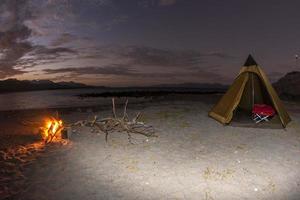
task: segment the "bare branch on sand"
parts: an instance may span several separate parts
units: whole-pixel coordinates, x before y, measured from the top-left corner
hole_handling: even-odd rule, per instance
[[[128,135],[128,139],[129,143],[133,144],[131,134],[139,134],[143,135],[147,137],[156,137],[154,128],[150,125],[145,124],[144,122],[140,121],[139,120],[141,116],[141,113],[138,113],[131,121],[129,118],[127,112],[128,98],[124,106],[123,115],[121,118],[117,117],[116,111],[115,100],[113,97],[112,102],[112,112],[113,116],[111,117],[104,118],[100,119],[99,120],[97,116],[94,116],[94,119],[90,121],[86,120],[84,120],[78,121],[70,125],[71,128],[75,126],[83,126],[96,128],[101,132],[105,134],[105,138],[106,142],[107,142],[109,134],[115,132],[125,133]]]

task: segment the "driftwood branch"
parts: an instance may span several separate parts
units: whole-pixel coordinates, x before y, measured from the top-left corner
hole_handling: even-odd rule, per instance
[[[113,97],[112,102],[112,117],[110,117],[99,119],[96,115],[92,121],[82,120],[84,121],[78,121],[70,125],[73,126],[82,126],[95,127],[101,132],[105,133],[105,140],[107,143],[108,137],[108,135],[113,132],[122,132],[127,133],[128,137],[128,141],[132,144],[132,139],[131,134],[139,134],[143,135],[147,137],[158,137],[155,135],[155,131],[153,127],[149,125],[147,125],[140,121],[139,120],[141,113],[139,113],[131,120],[130,121],[127,113],[128,99],[126,101],[124,107],[123,113],[123,117],[122,118],[118,118],[116,114],[115,101]]]
[[[126,100],[123,113],[123,120],[128,119],[127,111],[128,99],[126,99]]]
[[[116,118],[116,112],[115,105],[115,101],[113,97],[112,99],[112,107],[113,117]]]

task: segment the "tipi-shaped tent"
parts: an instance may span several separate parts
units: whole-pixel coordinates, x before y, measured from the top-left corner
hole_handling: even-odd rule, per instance
[[[236,109],[251,113],[254,104],[266,104],[271,105],[275,110],[284,128],[291,121],[290,117],[283,105],[272,85],[268,79],[265,74],[255,61],[250,54],[247,60],[241,70],[239,74],[227,91],[219,101],[212,109],[209,113],[209,116],[224,124],[229,124],[233,117]]]

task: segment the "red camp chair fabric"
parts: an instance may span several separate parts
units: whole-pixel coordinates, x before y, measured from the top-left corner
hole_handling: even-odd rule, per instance
[[[268,121],[268,118],[275,115],[275,111],[272,106],[271,106],[264,104],[254,104],[252,112],[253,114],[253,120],[257,123],[261,122],[262,121]]]

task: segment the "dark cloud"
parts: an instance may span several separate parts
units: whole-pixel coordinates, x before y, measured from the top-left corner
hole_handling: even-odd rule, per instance
[[[52,41],[51,45],[54,46],[60,46],[65,44],[68,43],[76,41],[78,38],[75,36],[69,33],[64,33],[62,34],[57,38],[53,41]]]
[[[193,69],[199,67],[210,59],[217,59],[221,60],[225,59],[232,60],[236,58],[221,52],[216,52],[204,53],[194,50],[176,50],[168,49],[156,48],[145,46],[120,46],[110,45],[112,46],[92,47],[86,49],[82,49],[80,53],[80,58],[107,59],[111,59],[114,61],[125,60],[128,65],[140,67],[165,67],[161,69],[170,68],[178,68]]]
[[[122,24],[128,21],[129,17],[130,16],[124,15],[119,15],[111,19],[106,21],[102,26],[102,29],[106,31],[108,31],[113,30],[111,29],[117,25]]]
[[[76,51],[71,49],[62,47],[52,48],[48,48],[44,46],[38,45],[34,45],[28,41],[32,34],[32,30],[25,25],[27,20],[32,20],[36,18],[36,11],[32,8],[34,2],[29,0],[1,0],[0,5],[0,55],[0,79],[8,77],[25,73],[24,69],[27,68],[36,66],[38,64],[45,63],[49,63],[50,59],[53,62],[60,57],[65,54],[76,54]],[[60,40],[56,41],[57,45],[60,41],[60,43],[66,42],[67,38],[70,40],[72,36],[64,34]],[[24,60],[23,56],[30,54],[31,58]]]
[[[57,56],[61,54],[67,53],[68,54],[76,54],[77,52],[77,51],[72,49],[63,47],[51,48],[47,48],[44,46],[35,46],[34,52],[31,54],[38,55],[46,55],[50,56],[53,55]]]
[[[113,66],[96,67],[90,66],[92,67],[79,67],[75,68],[75,67],[68,68],[48,69],[42,70],[47,74],[67,73],[69,73],[76,76],[83,75],[100,75],[98,74],[105,75],[133,75],[135,71],[131,69],[126,66],[118,65],[111,65]]]
[[[138,3],[141,6],[145,8],[156,6],[171,6],[177,3],[178,0],[139,0]]]
[[[159,0],[158,4],[161,6],[168,6],[173,5],[178,1],[176,0]]]
[[[0,32],[4,33],[8,31],[13,32],[13,30],[18,30],[18,28],[22,27],[25,20],[33,18],[33,15],[28,7],[28,0],[1,0],[0,3]]]
[[[235,56],[229,55],[225,53],[217,52],[210,52],[212,53],[203,54],[203,56],[210,57],[225,59],[235,59]]]
[[[19,59],[15,66],[15,68],[22,70],[28,69],[33,70],[34,67],[39,66],[50,64],[59,64],[63,62],[67,61],[71,58],[66,58],[60,55],[53,56],[46,55],[48,56],[44,55],[43,56],[30,58],[23,58]]]
[[[60,76],[72,78],[86,75],[104,75],[117,76],[115,77],[121,76],[121,77],[133,80],[135,79],[144,80],[148,82],[152,80],[154,82],[158,80],[164,81],[165,80],[176,80],[185,79],[192,80],[200,82],[204,80],[209,82],[212,79],[220,81],[228,81],[228,78],[221,75],[217,73],[205,70],[200,69],[189,71],[179,72],[181,73],[175,72],[148,72],[150,73],[140,71],[133,69],[128,65],[110,65],[112,66],[96,67],[79,67],[51,69],[44,69],[43,72],[47,74],[56,74],[56,76]]]
[[[20,58],[15,64],[15,66],[19,69],[25,69],[32,68],[36,66],[39,66],[48,64],[61,63],[70,59],[72,59],[67,56],[70,56],[77,55],[77,51],[76,51],[72,49],[63,47],[51,48],[47,48],[44,46],[32,46],[31,51],[27,53],[27,57]]]
[[[31,30],[24,26],[23,22],[33,16],[27,10],[23,8],[26,7],[26,1],[24,0],[16,1],[18,0],[3,0],[0,4],[0,10],[3,14],[0,14],[0,51],[2,55],[0,61],[0,78],[4,78],[18,74],[26,73],[24,71],[14,68],[18,60],[26,54],[32,50],[32,45],[25,40],[30,36]]]
[[[180,51],[154,48],[142,46],[131,46],[127,48],[125,52],[121,52],[119,53],[125,57],[132,59],[131,60],[132,64],[141,65],[155,66],[174,67],[184,67],[193,66],[198,64],[202,62],[202,54],[199,53],[195,51]]]
[[[89,48],[89,53],[93,57],[85,57],[88,58],[103,59],[110,62],[103,67],[102,66],[96,67],[67,67],[55,69],[46,69],[42,72],[46,74],[60,76],[64,73],[67,77],[71,74],[73,78],[86,75],[93,76],[101,75],[116,76],[116,78],[120,76],[128,81],[135,80],[144,80],[147,82],[154,82],[159,80],[163,82],[167,80],[176,80],[180,81],[189,80],[193,80],[197,82],[206,81],[208,82],[212,80],[224,81],[228,81],[228,78],[219,74],[215,67],[208,68],[201,66],[205,63],[207,58],[220,59],[225,59],[232,58],[231,56],[221,53],[215,52],[206,54],[190,50],[173,50],[154,48],[143,46],[107,46],[105,47],[101,47]],[[80,58],[84,58],[84,56],[88,56],[88,52],[79,52]]]
[[[131,79],[138,78],[145,78],[150,80],[152,78],[163,79],[185,77],[204,77],[210,76],[214,78],[221,79],[222,77],[208,69],[204,71],[202,65],[206,63],[209,58],[230,59],[234,58],[220,52],[203,53],[195,50],[187,50],[155,48],[146,46],[112,46],[89,48],[85,51],[81,51],[80,47],[74,49],[64,46],[75,41],[80,41],[81,37],[73,35],[74,32],[62,29],[55,32],[56,38],[51,42],[52,37],[46,39],[50,46],[45,46],[30,42],[32,38],[37,36],[32,34],[43,26],[37,22],[48,22],[47,17],[51,18],[50,23],[44,25],[55,27],[55,23],[53,19],[59,20],[67,16],[75,21],[82,16],[76,14],[75,4],[68,0],[64,1],[56,0],[2,0],[0,5],[0,79],[25,73],[37,66],[44,65],[49,65],[55,63],[62,63],[70,59],[86,60],[90,59],[104,61],[104,66],[96,67],[74,67],[68,68],[62,64],[63,67],[58,69],[46,69],[42,72],[46,74],[71,74],[75,76],[86,75],[109,75],[130,77]],[[94,26],[103,29],[109,29],[117,24],[123,23],[129,20],[128,13],[118,13],[106,18]],[[153,0],[144,2],[156,4],[153,6],[170,6],[178,2],[175,0]],[[89,0],[86,2],[92,5],[109,5],[110,0],[95,1]],[[101,17],[95,12],[91,16],[95,17]],[[88,61],[83,65],[89,65]],[[40,12],[37,8],[41,6]],[[86,19],[82,22],[88,23]]]
[[[25,71],[13,68],[12,68],[10,63],[0,63],[1,64],[0,71],[0,79],[3,79],[11,76],[18,75],[26,73]]]

